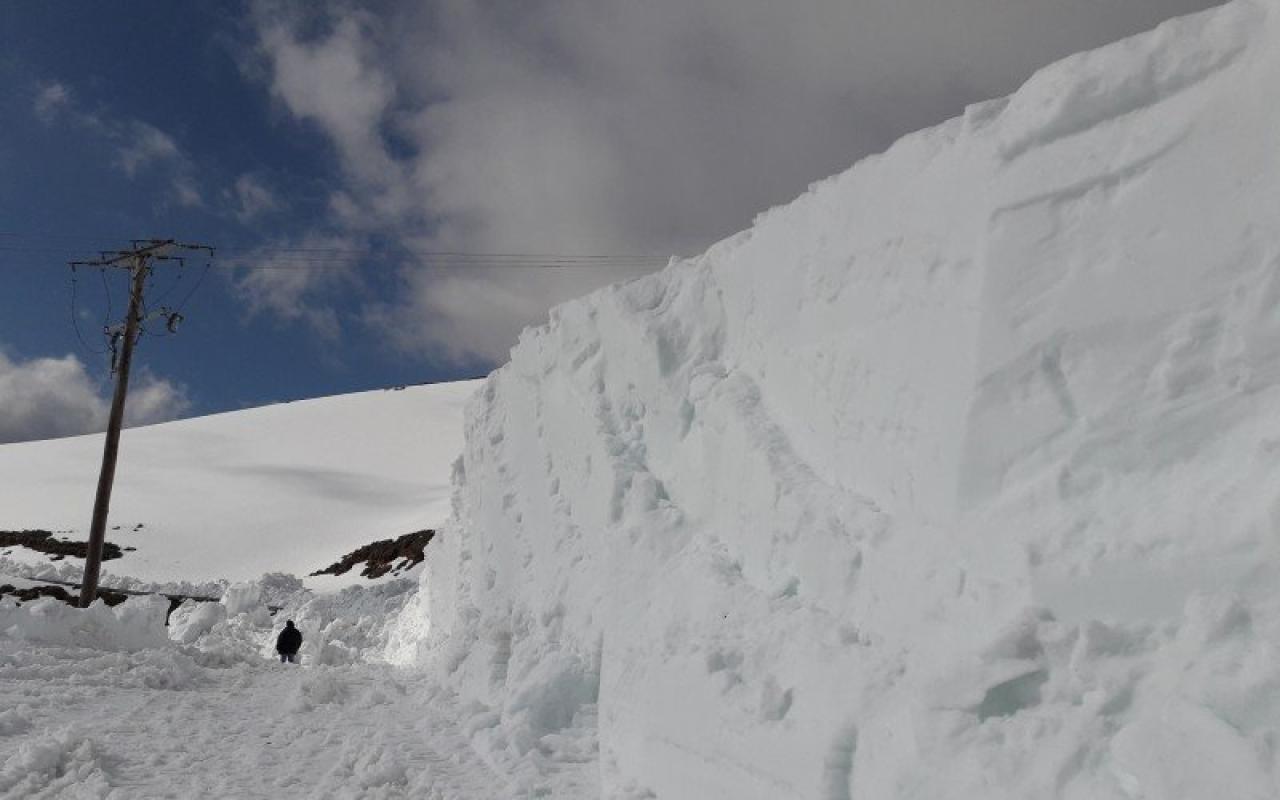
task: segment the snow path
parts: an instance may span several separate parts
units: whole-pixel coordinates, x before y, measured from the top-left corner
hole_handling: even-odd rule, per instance
[[[180,798],[193,797],[477,798],[523,796],[599,796],[594,764],[547,760],[495,771],[474,750],[464,721],[467,714],[446,692],[421,688],[431,682],[413,670],[370,664],[342,667],[288,666],[267,662],[209,669],[178,650],[150,650],[126,654],[0,640],[0,798]]]

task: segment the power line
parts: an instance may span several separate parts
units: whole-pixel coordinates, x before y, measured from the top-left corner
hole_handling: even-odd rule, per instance
[[[164,301],[176,291],[177,287],[182,280],[185,273],[185,264],[180,263],[177,272],[176,278],[155,301],[155,304],[163,307]],[[150,279],[153,285],[156,277],[153,272]]]
[[[400,255],[431,259],[458,261],[508,262],[537,261],[608,262],[625,261],[647,262],[668,260],[671,256],[636,254],[527,253],[511,252],[496,253],[405,249],[385,249],[259,248],[226,248],[219,251],[224,254],[241,254],[239,258],[284,256],[300,259],[358,259]],[[0,244],[0,252],[32,254],[72,254],[82,252],[82,248]]]
[[[104,331],[109,327],[110,321],[113,316],[112,301],[112,294],[110,286],[106,276],[106,268],[100,268],[99,273],[101,278],[106,299],[106,311],[104,316],[103,325]],[[73,272],[76,267],[72,266]]]
[[[108,351],[104,348],[95,349],[88,344],[83,335],[79,325],[78,278],[77,272],[73,268],[70,278],[70,310],[71,320],[77,339],[85,352],[96,356],[102,356]]]
[[[653,253],[561,253],[542,251],[489,251],[437,250],[422,248],[405,247],[392,244],[386,249],[426,256],[451,256],[493,258],[564,258],[605,259],[628,258],[650,259],[667,258],[667,254]],[[219,253],[267,254],[276,253],[341,253],[357,255],[366,255],[377,251],[375,247],[296,247],[277,245],[256,246],[219,246]],[[83,249],[83,243],[115,241],[96,237],[59,237],[23,234],[14,232],[0,232],[0,238],[13,239],[37,239],[42,242],[63,241],[76,243],[77,252]],[[53,248],[3,243],[0,247],[7,248],[37,249],[64,252],[71,248]]]
[[[185,309],[188,302],[202,283],[210,270],[213,262],[211,261],[206,263],[205,267],[194,284],[179,303],[176,310],[180,314]]]
[[[385,249],[321,247],[265,247],[220,248],[220,253],[238,256],[218,263],[218,267],[230,270],[344,268],[374,260],[389,260],[416,259],[417,263],[399,263],[399,267],[454,269],[473,267],[479,269],[534,269],[642,268],[664,266],[671,256],[633,253],[618,254],[523,252],[477,252],[391,247]],[[0,253],[16,253],[38,255],[63,255],[74,251],[67,248],[17,244],[0,241]],[[13,239],[18,234],[0,234]]]
[[[408,253],[420,261],[412,266],[427,267],[449,267],[458,268],[470,266],[493,268],[570,267],[586,268],[601,267],[661,265],[667,263],[668,257],[541,256],[537,255],[524,256],[512,255],[487,257],[480,254],[452,255],[439,255],[419,253]],[[322,265],[343,266],[393,258],[395,254],[369,252],[362,254],[350,254],[342,253],[327,255],[286,254],[282,255],[268,254],[241,257],[219,262],[218,267],[235,270],[273,268],[281,266],[309,266]],[[65,256],[77,251],[59,249],[12,248],[0,246],[0,253]]]
[[[502,263],[484,262],[436,262],[399,266],[408,270],[477,271],[585,270],[592,271],[623,270],[665,267],[666,262],[649,262],[613,262],[603,263],[547,262]],[[365,263],[360,261],[307,260],[226,266],[226,271],[290,271],[349,270]]]

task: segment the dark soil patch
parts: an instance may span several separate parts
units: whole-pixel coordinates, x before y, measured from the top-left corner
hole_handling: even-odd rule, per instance
[[[74,607],[79,605],[79,593],[69,591],[62,585],[54,584],[40,585],[28,588],[19,589],[10,584],[0,584],[0,597],[9,596],[15,597],[20,603],[27,602],[43,597],[52,597]],[[99,588],[96,595],[108,606],[115,606],[121,604],[131,595],[144,595],[149,593],[143,592],[123,592],[111,589]],[[185,601],[189,599],[199,602],[219,602],[218,598],[180,595],[176,594],[163,594],[169,602],[169,608],[166,614],[166,626],[170,614]],[[270,607],[273,614],[278,608]]]
[[[12,596],[18,599],[20,603],[27,602],[43,597],[52,597],[73,606],[78,604],[79,595],[68,592],[64,587],[57,585],[42,585],[21,589],[16,588],[9,584],[2,584],[0,588],[0,596]],[[127,599],[127,595],[107,589],[99,589],[98,596],[109,606],[119,605]]]
[[[68,556],[79,558],[86,558],[88,542],[56,539],[51,531],[36,529],[19,531],[0,531],[0,548],[7,547],[21,546],[53,556],[52,560],[59,560]],[[105,542],[102,557],[104,561],[122,557],[122,552],[119,546],[110,542]]]
[[[357,549],[330,566],[311,574],[311,576],[344,574],[360,563],[365,565],[360,574],[371,579],[380,577],[390,572],[400,572],[423,561],[425,547],[434,536],[435,530],[428,529],[414,532],[397,538],[376,541]]]

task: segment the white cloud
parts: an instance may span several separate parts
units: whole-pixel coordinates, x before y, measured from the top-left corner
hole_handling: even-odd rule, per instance
[[[410,266],[401,271],[405,294],[398,301],[370,305],[365,309],[364,322],[382,333],[399,349],[441,362],[465,363],[477,360],[496,362],[505,360],[519,330],[534,316],[540,315],[557,302],[580,293],[585,285],[609,282],[608,275],[618,278],[623,272],[616,270],[596,275],[590,284],[572,270],[522,271],[523,280],[507,271],[480,268],[437,273]]]
[[[113,153],[113,163],[132,180],[148,170],[163,170],[169,182],[169,196],[164,200],[185,207],[202,206],[203,200],[195,174],[195,165],[172,136],[151,124],[135,119],[113,117],[79,107],[70,88],[59,82],[41,83],[33,105],[37,117],[47,124],[65,119],[102,140]]]
[[[191,404],[186,388],[179,384],[157,377],[144,367],[139,372],[135,380],[131,379],[125,414],[125,425],[130,426],[146,425],[176,419],[189,412]]]
[[[194,178],[189,174],[182,172],[173,177],[171,183],[172,201],[183,207],[195,207],[203,205],[203,197]]]
[[[902,134],[959,112],[966,103],[1009,92],[1047,61],[1148,27],[1166,17],[1212,5],[1212,0],[1135,0],[1080,3],[1067,0],[900,0],[891,4],[875,0],[539,0],[505,5],[443,0],[369,4],[380,16],[348,3],[305,15],[297,7],[263,0],[254,7],[257,44],[273,96],[295,117],[317,126],[334,144],[344,185],[332,196],[333,223],[357,230],[374,229],[437,248],[493,252],[608,253],[692,253],[748,224],[758,211],[793,198],[809,183],[843,169]],[[399,307],[377,309],[376,318],[394,320],[392,339],[425,352],[501,354],[521,325],[543,318],[548,304],[619,277],[583,273],[576,279],[535,277],[452,274],[440,279],[410,271]]]
[[[313,235],[296,242],[284,240],[234,259],[230,263],[234,270],[232,281],[234,291],[241,300],[249,317],[267,313],[287,323],[303,324],[323,340],[335,340],[341,333],[341,323],[331,294],[354,288],[359,261],[350,254],[359,250],[359,242],[349,238]]]
[[[110,404],[108,386],[101,386],[90,377],[83,363],[73,355],[17,361],[0,351],[0,444],[96,432],[105,430]],[[144,425],[178,418],[191,407],[184,387],[141,370],[133,377],[126,407],[126,425]]]
[[[34,108],[37,117],[46,124],[52,124],[63,110],[70,105],[70,91],[65,85],[58,82],[42,83],[37,93]]]
[[[250,222],[265,214],[279,210],[284,206],[278,197],[260,178],[247,173],[239,176],[235,182],[232,195],[236,208],[234,214],[243,223]]]
[[[176,143],[171,136],[149,124],[134,120],[120,128],[118,135],[117,161],[127,176],[135,178],[140,169],[159,162],[171,162],[181,160],[183,157]]]
[[[402,166],[388,151],[381,126],[394,101],[395,85],[379,64],[382,57],[371,45],[376,37],[374,17],[360,11],[335,19],[329,34],[315,41],[305,40],[296,33],[288,16],[263,11],[265,6],[258,7],[260,50],[270,64],[272,94],[297,118],[315,123],[330,137],[337,150],[342,170],[370,211],[393,223],[414,207]]]

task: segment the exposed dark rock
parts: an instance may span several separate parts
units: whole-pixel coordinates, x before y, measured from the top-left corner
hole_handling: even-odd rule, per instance
[[[87,553],[87,541],[71,541],[55,538],[52,532],[39,529],[19,531],[0,531],[0,547],[21,546],[51,555],[56,560],[69,556],[84,559]],[[110,542],[105,542],[102,557],[104,561],[122,557],[122,552],[119,546]]]
[[[9,584],[0,585],[0,596],[13,596],[21,602],[28,602],[41,597],[52,597],[73,606],[78,604],[79,595],[70,593],[60,585],[41,585],[22,589],[18,589]],[[114,606],[122,603],[128,598],[125,594],[106,589],[99,589],[98,596],[107,606]]]
[[[43,597],[52,597],[74,607],[79,605],[79,594],[68,591],[63,585],[49,584],[19,589],[10,584],[2,584],[0,588],[0,597],[7,596],[15,597],[20,603],[27,602]],[[96,595],[108,606],[115,606],[121,604],[131,595],[143,595],[147,592],[123,592],[99,587]],[[219,602],[218,598],[164,594],[169,603],[165,624],[168,625],[169,617],[183,602],[189,599],[199,602]],[[272,606],[272,613],[278,610]]]
[[[434,530],[428,529],[407,534],[396,539],[379,540],[359,548],[328,567],[310,574],[316,576],[328,574],[342,575],[361,563],[365,565],[360,574],[371,579],[380,577],[392,571],[397,572],[407,569],[423,561],[425,547],[435,534]]]

